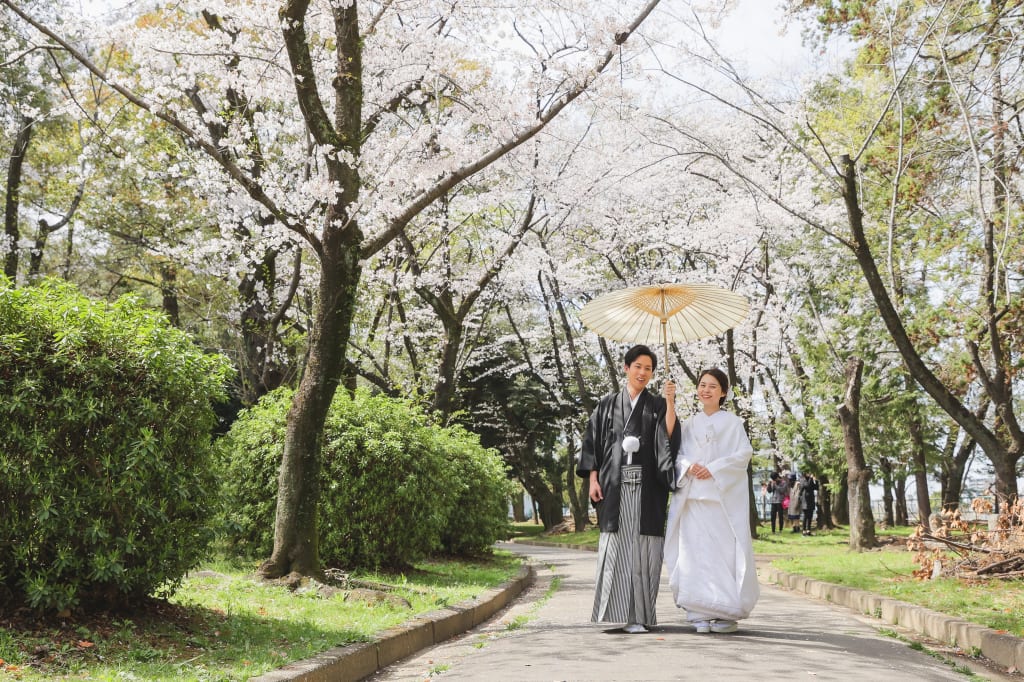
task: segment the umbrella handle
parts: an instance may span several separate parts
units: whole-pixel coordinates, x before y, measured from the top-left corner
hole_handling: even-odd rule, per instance
[[[663,372],[666,379],[668,379],[670,375],[669,370],[669,357],[667,337],[667,319],[663,317],[661,320],[661,326],[663,343],[664,357]]]

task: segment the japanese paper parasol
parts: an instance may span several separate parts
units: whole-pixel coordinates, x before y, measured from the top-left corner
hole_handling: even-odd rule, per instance
[[[717,336],[743,321],[749,312],[749,303],[745,297],[732,291],[708,284],[674,283],[625,288],[602,295],[587,303],[580,312],[580,318],[584,325],[601,336],[616,341],[643,344],[663,343],[665,355],[664,371],[668,374],[668,343],[682,342]]]

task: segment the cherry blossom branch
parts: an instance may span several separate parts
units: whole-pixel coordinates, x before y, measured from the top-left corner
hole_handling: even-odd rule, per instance
[[[538,134],[561,112],[590,87],[617,55],[617,49],[609,48],[601,57],[588,77],[557,99],[538,116],[537,123],[522,131],[507,141],[500,144],[474,161],[448,173],[431,187],[424,190],[398,215],[394,218],[383,232],[365,241],[361,252],[363,258],[368,258],[378,252],[388,244],[418,215],[427,207],[461,182],[500,159]],[[622,32],[616,33],[613,43],[617,47],[626,41],[659,4],[660,0],[650,0],[647,4]]]
[[[53,31],[38,21],[10,0],[0,0],[7,7],[38,31],[57,44],[92,74],[131,103],[169,125],[195,144],[219,164],[224,171],[244,188],[249,195],[284,225],[301,236],[318,249],[318,242],[299,221],[283,210],[267,195],[262,186],[246,173],[221,149],[198,133],[167,109],[155,106],[130,89],[114,81],[86,55]]]

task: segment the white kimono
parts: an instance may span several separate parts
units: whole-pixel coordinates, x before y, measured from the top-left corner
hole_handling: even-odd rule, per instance
[[[718,619],[735,620],[748,617],[757,601],[759,594],[750,529],[747,467],[752,455],[752,448],[740,418],[728,412],[720,410],[708,417],[702,410],[681,425],[681,444],[676,466],[678,489],[672,496],[667,523],[664,552],[670,585],[677,606],[686,609],[689,621]],[[713,477],[705,481],[685,475],[694,462],[708,467]]]

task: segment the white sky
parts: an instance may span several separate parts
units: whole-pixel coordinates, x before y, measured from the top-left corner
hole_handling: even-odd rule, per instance
[[[796,72],[804,73],[808,70],[820,66],[823,55],[816,55],[801,45],[800,26],[792,20],[786,26],[779,0],[735,0],[736,7],[729,14],[715,33],[720,38],[723,51],[730,57],[746,64],[752,76],[792,75]],[[123,10],[138,9],[152,4],[154,0],[78,0],[83,12],[88,15],[114,18]],[[830,59],[834,54],[824,56]],[[526,3],[530,0],[519,0]]]
[[[775,78],[789,82],[813,72],[819,72],[829,68],[834,68],[849,51],[847,44],[837,40],[832,43],[822,52],[804,47],[801,42],[801,23],[793,19],[787,21],[778,0],[739,0],[736,7],[727,17],[715,33],[723,53],[747,69],[748,75],[760,78]]]

